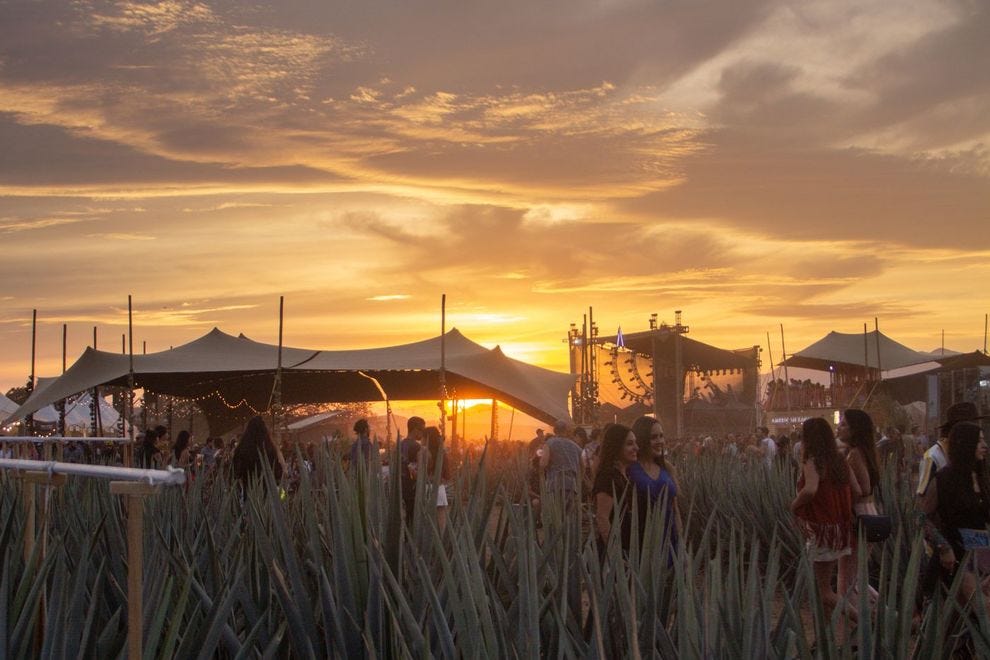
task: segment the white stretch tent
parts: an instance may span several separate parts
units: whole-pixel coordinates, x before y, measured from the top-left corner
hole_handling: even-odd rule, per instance
[[[19,406],[14,401],[2,394],[0,394],[0,414],[5,419],[9,417],[15,413]]]
[[[85,392],[73,402],[66,405],[65,417],[67,426],[79,428],[86,428],[91,425],[90,408],[92,396],[89,392]],[[117,424],[120,414],[113,406],[100,396],[98,400],[100,408],[100,419],[104,428],[110,428]]]
[[[781,365],[827,371],[829,367],[862,368],[864,363],[875,370],[878,366],[884,370],[891,370],[930,361],[931,357],[927,354],[913,350],[877,331],[865,333],[841,333],[832,331],[820,340],[797,352],[783,361]]]
[[[18,404],[4,395],[0,394],[0,412],[5,420],[5,426],[26,416],[14,416],[14,414],[19,408]],[[58,413],[53,405],[46,405],[33,412],[33,417],[36,421],[48,424],[57,422],[58,418]]]
[[[243,336],[234,337],[215,328],[201,338],[170,350],[134,357],[135,387],[154,393],[196,400],[209,417],[237,414],[242,416],[271,407],[278,354],[277,346],[253,341]],[[391,400],[435,400],[440,398],[441,337],[390,347],[341,351],[283,348],[281,396],[284,404],[327,402],[377,401],[383,398],[373,383],[358,371],[377,379]],[[499,348],[487,349],[453,329],[444,336],[446,359],[446,384],[448,398],[497,399],[548,424],[558,419],[570,419],[567,399],[575,383],[575,376],[540,368],[505,356]],[[99,386],[128,386],[129,356],[89,349],[60,377],[40,388],[10,418],[18,419],[56,401]]]
[[[65,418],[67,427],[82,428],[87,428],[91,425],[90,412],[91,395],[87,392],[79,396],[72,402],[66,403]],[[36,421],[48,424],[58,423],[59,413],[54,404],[48,404],[33,412],[33,416]],[[116,424],[119,418],[119,413],[105,400],[100,397],[101,422],[106,429]],[[0,418],[8,419],[15,414],[19,406],[13,401],[4,395],[0,395]],[[45,379],[53,382],[56,379]],[[15,420],[23,417],[17,416]]]

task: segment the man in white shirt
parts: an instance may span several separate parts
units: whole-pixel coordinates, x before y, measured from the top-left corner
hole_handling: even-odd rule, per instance
[[[776,441],[770,435],[769,430],[766,426],[762,426],[757,429],[760,440],[760,447],[762,451],[764,461],[767,467],[772,467],[777,451]]]

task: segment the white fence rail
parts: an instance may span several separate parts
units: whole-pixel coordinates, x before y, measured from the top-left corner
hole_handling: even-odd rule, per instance
[[[164,470],[159,470],[59,462],[16,459],[0,459],[0,468],[52,474],[62,474],[122,481],[138,482],[154,486],[162,485],[166,486],[181,485],[186,481],[184,469],[168,467]]]
[[[25,562],[34,554],[36,543],[41,542],[41,557],[46,553],[48,505],[38,510],[36,492],[37,487],[45,488],[45,493],[64,484],[67,475],[110,480],[110,493],[123,496],[127,499],[127,529],[128,563],[127,585],[128,603],[128,658],[143,658],[143,520],[144,498],[159,493],[163,487],[181,486],[186,480],[184,469],[169,467],[163,470],[31,460],[0,458],[0,469],[11,470],[22,483],[22,499],[25,510],[24,549]],[[37,618],[38,631],[35,654],[40,656],[41,618]],[[23,441],[36,442],[38,438],[18,438]],[[40,539],[37,531],[40,526]]]
[[[0,444],[6,443],[17,444],[60,444],[72,442],[91,444],[110,443],[121,444],[132,443],[131,439],[127,437],[114,436],[110,437],[84,437],[62,436],[0,436]]]

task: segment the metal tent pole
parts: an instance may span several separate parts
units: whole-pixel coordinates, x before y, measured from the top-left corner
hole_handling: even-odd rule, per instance
[[[447,416],[446,407],[447,394],[446,387],[446,347],[445,343],[446,325],[446,294],[444,293],[441,298],[441,326],[440,349],[440,370],[439,374],[440,396],[440,407],[441,411],[440,420],[440,429],[441,438],[446,442],[446,420]]]
[[[136,441],[133,421],[134,397],[135,383],[134,364],[133,341],[133,316],[132,297],[129,293],[128,298],[128,348],[129,364],[128,383],[127,406],[127,421],[130,443],[125,445],[124,456],[124,465],[127,467],[132,467]]]
[[[31,356],[30,375],[27,385],[27,394],[29,399],[35,388],[36,374],[35,370],[36,364],[36,347],[37,325],[37,309],[33,309],[32,314]],[[34,435],[34,415],[32,414],[26,417],[27,435]]]
[[[784,368],[785,388],[785,395],[787,410],[789,414],[791,410],[790,385],[790,382],[787,361],[784,334],[784,328],[782,322],[780,326],[782,349],[782,364]]]

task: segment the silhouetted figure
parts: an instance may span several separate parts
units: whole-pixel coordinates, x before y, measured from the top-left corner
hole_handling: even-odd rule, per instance
[[[233,475],[246,487],[252,478],[261,474],[264,460],[270,466],[276,480],[281,479],[284,469],[284,465],[279,452],[274,443],[262,417],[254,416],[247,424],[244,432],[234,451],[232,459],[232,467]]]

